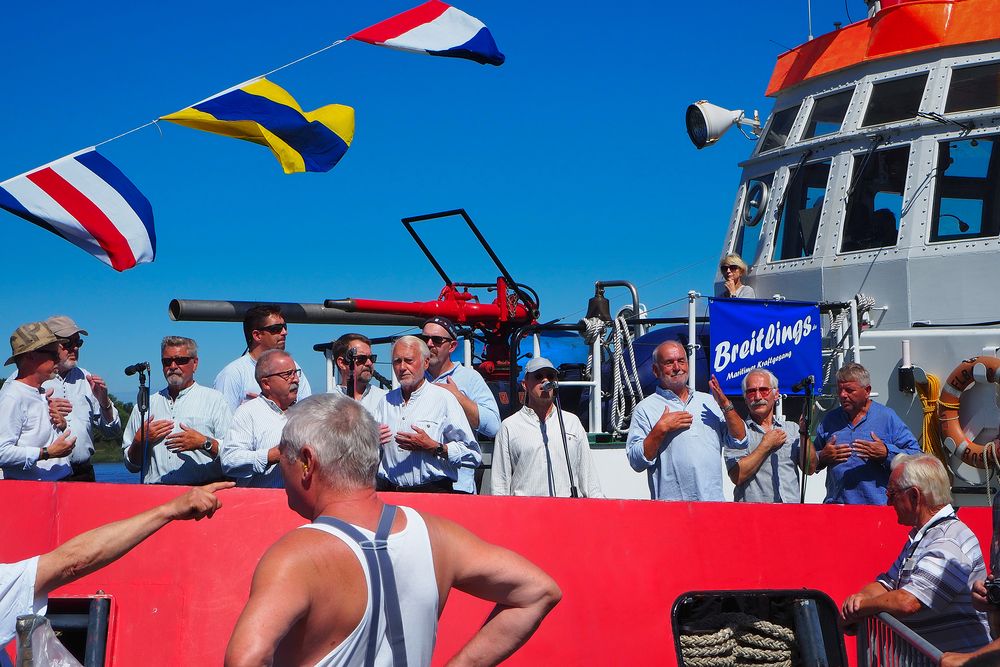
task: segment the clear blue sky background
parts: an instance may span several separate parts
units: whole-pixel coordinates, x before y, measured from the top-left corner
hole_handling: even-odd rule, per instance
[[[170,322],[166,306],[172,297],[315,302],[348,296],[411,301],[435,299],[441,282],[398,221],[401,217],[461,207],[469,212],[517,280],[539,290],[543,319],[579,319],[597,279],[628,279],[640,286],[640,298],[650,309],[682,297],[689,288],[709,292],[739,177],[737,164],[753,147],[735,131],[714,148],[696,152],[684,133],[684,109],[703,97],[723,106],[770,113],[772,101],[762,96],[777,54],[807,38],[806,2],[786,0],[754,12],[737,2],[503,3],[465,0],[456,6],[486,22],[508,60],[501,68],[411,54],[350,42],[271,76],[308,110],[331,102],[352,105],[357,115],[355,142],[341,163],[327,174],[284,175],[268,149],[162,122],[100,148],[146,195],[154,207],[158,245],[157,261],[119,274],[69,243],[0,210],[5,259],[0,334],[55,313],[69,314],[90,332],[81,365],[106,377],[113,392],[131,401],[135,382],[121,373],[126,363],[158,359],[160,338],[168,333],[196,337],[201,347],[199,379],[208,385],[222,366],[244,350],[239,324]],[[58,3],[41,8],[20,2],[7,8],[0,50],[5,94],[0,110],[0,181],[106,139],[274,68],[417,4],[416,0],[379,2],[203,3],[166,6],[116,1],[105,3]],[[472,237],[439,235],[433,247],[454,279],[491,281],[496,275],[478,260]],[[347,327],[297,325],[288,344],[317,389],[323,386],[323,360],[311,347],[348,331]],[[814,34],[848,20],[843,2],[814,2]],[[848,0],[854,21],[864,17],[864,2]],[[654,311],[656,315],[675,314],[676,305]],[[153,388],[163,385],[154,369]]]

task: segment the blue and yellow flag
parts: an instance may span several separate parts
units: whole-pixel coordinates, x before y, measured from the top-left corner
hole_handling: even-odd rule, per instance
[[[161,118],[181,125],[268,146],[278,159],[286,173],[310,172],[326,172],[333,168],[347,151],[354,135],[354,108],[335,104],[325,106],[310,112],[304,112],[294,98],[285,90],[264,78],[260,78],[189,107]]]

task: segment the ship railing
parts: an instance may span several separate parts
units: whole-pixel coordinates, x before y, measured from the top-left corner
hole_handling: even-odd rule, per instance
[[[857,643],[857,667],[938,667],[941,663],[942,652],[891,615],[883,612],[868,618],[858,626]]]

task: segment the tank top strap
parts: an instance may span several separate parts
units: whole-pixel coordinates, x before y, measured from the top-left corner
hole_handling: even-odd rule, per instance
[[[377,631],[381,607],[385,606],[387,633],[393,658],[393,667],[407,667],[404,632],[394,571],[388,552],[388,540],[397,510],[396,506],[385,504],[383,508],[374,539],[370,539],[353,525],[331,516],[319,516],[313,522],[335,528],[358,544],[365,558],[369,573],[369,592],[371,601],[370,624],[365,663],[366,667],[372,667],[376,656],[378,635]]]

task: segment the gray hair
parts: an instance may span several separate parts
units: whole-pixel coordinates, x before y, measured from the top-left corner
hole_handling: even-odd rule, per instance
[[[856,382],[867,387],[871,385],[871,379],[870,374],[866,368],[860,364],[854,362],[850,362],[842,366],[837,373],[837,378],[838,382]]]
[[[324,480],[336,489],[373,488],[380,459],[380,443],[378,427],[368,411],[358,402],[337,394],[317,394],[298,402],[287,410],[288,420],[283,429],[279,446],[283,454],[294,461],[300,459],[302,448],[307,445],[312,447],[320,464]]]
[[[284,357],[291,359],[291,355],[284,350],[276,349],[272,349],[264,352],[258,357],[254,373],[258,386],[264,377],[271,374],[277,361]]]
[[[929,454],[897,454],[893,459],[891,466],[892,471],[901,468],[899,476],[899,485],[901,489],[913,487],[918,488],[926,499],[927,503],[930,507],[940,507],[952,502],[951,486],[947,471],[939,459]]]
[[[675,346],[685,354],[685,359],[686,361],[688,352],[686,347],[678,340],[671,339],[662,342],[654,349],[653,358],[654,362],[658,364],[660,363],[659,350],[664,347],[670,345]]]
[[[183,347],[187,349],[189,355],[197,358],[198,354],[198,349],[197,344],[194,339],[180,336],[165,336],[161,342],[161,356],[167,347]]]
[[[418,349],[423,359],[427,361],[430,357],[430,351],[426,343],[421,339],[415,336],[409,335],[398,338],[393,344],[392,351],[394,357],[395,355],[395,349],[399,346],[403,346],[414,347]]]
[[[769,379],[771,389],[777,391],[779,384],[777,377],[770,371],[762,367],[756,367],[749,370],[743,377],[741,387],[742,385],[742,391],[744,395],[746,394],[748,381],[751,374],[765,374]]]

